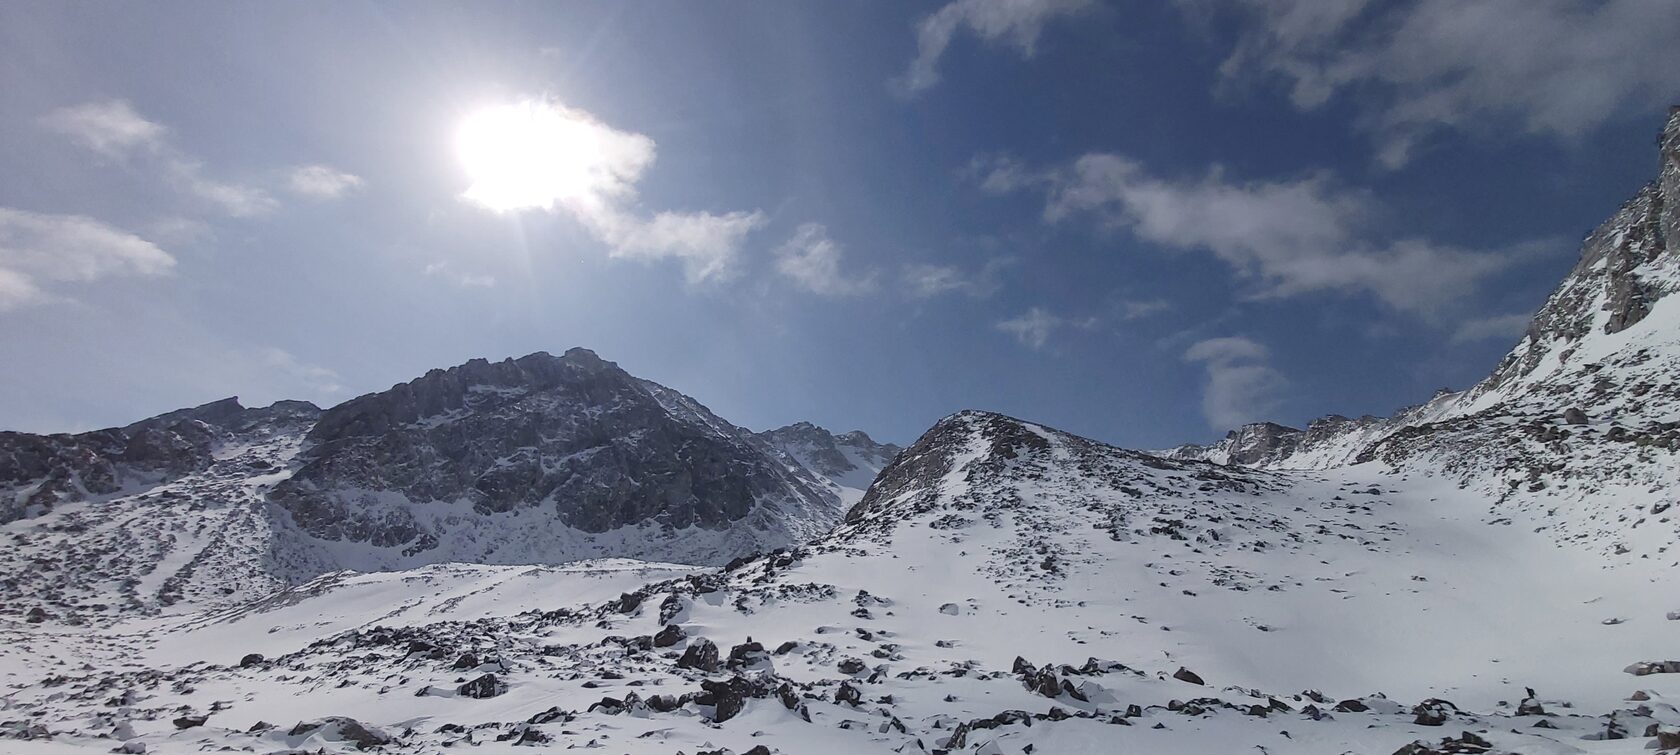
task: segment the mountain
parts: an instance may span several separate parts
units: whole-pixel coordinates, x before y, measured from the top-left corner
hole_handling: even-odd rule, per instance
[[[761,440],[784,453],[799,465],[820,475],[830,484],[831,489],[848,508],[860,500],[876,475],[901,449],[895,445],[877,443],[860,429],[837,435],[808,422],[801,422],[758,434]]]
[[[1680,297],[1670,296],[1680,288],[1680,108],[1674,108],[1659,138],[1659,175],[1584,239],[1579,261],[1534,316],[1521,339],[1488,376],[1466,391],[1446,392],[1388,418],[1327,416],[1300,430],[1266,422],[1241,428],[1212,446],[1183,446],[1160,453],[1166,458],[1195,459],[1273,469],[1324,469],[1369,462],[1401,473],[1440,474],[1489,496],[1497,513],[1543,512],[1545,527],[1560,541],[1585,544],[1614,557],[1659,555],[1680,540],[1675,527],[1649,519],[1667,508],[1680,481],[1680,383]]]
[[[137,633],[31,633],[0,643],[0,666],[14,675],[9,714],[20,743],[110,749],[113,737],[160,753],[212,750],[445,752],[468,746],[496,753],[522,747],[589,747],[624,753],[1083,752],[1523,753],[1644,752],[1644,730],[1671,731],[1680,721],[1663,677],[1632,677],[1623,667],[1667,656],[1673,633],[1655,597],[1674,594],[1675,570],[1651,560],[1607,567],[1528,529],[1485,524],[1477,496],[1442,480],[1406,479],[1363,466],[1306,474],[1167,460],[988,412],[963,412],[942,420],[891,462],[841,524],[815,541],[710,569],[615,561],[544,567],[437,565],[396,573],[329,575],[252,604]],[[43,680],[32,659],[56,656],[94,661]]]
[[[0,503],[10,547],[0,554],[0,614],[34,612],[67,620],[241,603],[334,571],[406,569],[435,563],[550,564],[612,556],[709,565],[809,539],[829,530],[850,503],[849,490],[880,467],[893,452],[859,432],[837,437],[808,424],[761,435],[736,427],[683,394],[634,376],[583,348],[557,357],[542,353],[495,363],[476,360],[326,409],[295,401],[249,410],[232,398],[117,428],[76,435],[0,434]]]

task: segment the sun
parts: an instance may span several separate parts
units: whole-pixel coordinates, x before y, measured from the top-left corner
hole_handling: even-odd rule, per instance
[[[463,197],[494,211],[503,212],[525,209],[549,209],[563,203],[598,203],[628,188],[647,160],[651,160],[651,141],[644,147],[636,143],[640,135],[616,131],[581,112],[548,102],[527,101],[488,107],[471,114],[462,123],[457,134],[457,154],[471,182]]]

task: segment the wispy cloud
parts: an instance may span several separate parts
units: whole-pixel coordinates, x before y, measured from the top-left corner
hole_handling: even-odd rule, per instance
[[[1183,355],[1185,361],[1202,365],[1206,375],[1202,405],[1203,413],[1212,429],[1230,429],[1247,423],[1265,419],[1278,407],[1282,390],[1287,386],[1287,380],[1269,364],[1270,352],[1264,345],[1246,337],[1229,336],[1199,340],[1187,348]]]
[[[1577,137],[1633,107],[1667,104],[1680,84],[1680,4],[1661,0],[1479,0],[1413,0],[1402,2],[1295,0],[1180,0],[1181,5],[1200,15],[1233,9],[1245,28],[1222,70],[1227,83],[1274,77],[1288,83],[1291,102],[1302,110],[1314,109],[1344,93],[1355,96],[1377,145],[1378,160],[1391,167],[1403,166],[1432,133],[1443,128],[1491,132],[1516,128],[1530,133]]]
[[[119,99],[101,102],[90,102],[58,109],[40,118],[43,126],[70,138],[83,146],[111,157],[123,157],[137,149],[156,149],[162,146],[167,130],[159,124],[150,121],[139,115],[128,102]]]
[[[1384,239],[1376,228],[1382,209],[1368,192],[1344,186],[1325,173],[1289,180],[1235,181],[1216,168],[1201,178],[1171,179],[1156,176],[1135,160],[1109,153],[1086,154],[1066,168],[1031,172],[1007,161],[996,163],[1009,177],[994,181],[993,172],[982,172],[976,178],[994,193],[1024,189],[1042,192],[1047,199],[1043,217],[1052,224],[1087,217],[1167,249],[1209,251],[1254,285],[1252,298],[1279,298],[1320,291],[1364,292],[1396,310],[1432,319],[1476,289],[1482,280],[1554,242],[1540,239],[1497,250],[1473,250],[1416,238]]]
[[[1052,18],[1074,14],[1092,5],[1092,0],[954,0],[916,23],[917,55],[905,72],[891,82],[893,90],[906,97],[915,96],[940,82],[939,62],[959,32],[966,31],[988,43],[1004,42],[1024,57],[1033,56],[1042,29]]]
[[[1054,313],[1043,307],[1034,306],[1019,316],[996,322],[995,328],[1014,337],[1023,345],[1034,350],[1044,349],[1056,332],[1069,327],[1085,330],[1093,329],[1101,322],[1095,317],[1072,319]]]
[[[277,371],[314,393],[328,396],[340,393],[344,390],[340,377],[336,372],[328,368],[303,362],[290,352],[276,347],[267,347],[256,351],[257,360],[266,368]]]
[[[876,289],[876,275],[872,272],[860,275],[849,274],[842,270],[844,248],[829,236],[826,227],[817,223],[807,223],[800,226],[792,237],[774,250],[777,271],[794,282],[802,289],[824,296],[846,296],[868,293]]]
[[[287,187],[295,194],[309,198],[324,200],[337,199],[360,189],[364,183],[363,179],[353,174],[322,164],[294,167],[289,173],[287,179]]]
[[[566,213],[608,247],[613,257],[680,260],[691,283],[732,278],[744,237],[767,223],[759,210],[720,213],[661,211],[648,215],[638,207],[637,185],[656,159],[656,142],[646,135],[614,128],[587,112],[554,102],[532,100],[484,111],[462,127],[462,152],[473,181],[461,198],[498,213],[537,210]],[[497,142],[509,139],[518,140],[518,150]]]
[[[9,208],[0,208],[0,311],[45,302],[57,298],[47,289],[50,284],[87,282],[110,277],[167,275],[177,263],[172,256],[151,242],[88,217],[73,215],[42,214]]]
[[[64,135],[76,143],[108,157],[126,161],[144,159],[150,161],[162,178],[182,192],[212,206],[229,216],[244,217],[266,214],[278,208],[280,204],[266,190],[257,186],[230,182],[210,177],[201,162],[168,142],[166,127],[142,117],[126,100],[111,100],[75,105],[55,110],[40,118],[43,127]]]
[[[983,299],[992,296],[1002,287],[1001,272],[1018,262],[1014,257],[998,257],[986,261],[978,269],[968,270],[953,265],[907,264],[901,268],[901,281],[914,298],[929,298],[949,293],[961,294],[972,298]]]

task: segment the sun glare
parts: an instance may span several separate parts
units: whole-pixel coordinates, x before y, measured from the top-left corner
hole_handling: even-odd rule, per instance
[[[577,112],[538,101],[485,108],[466,118],[457,135],[457,153],[472,183],[463,196],[494,211],[552,207],[559,202],[594,200],[622,180],[613,165],[617,132]]]

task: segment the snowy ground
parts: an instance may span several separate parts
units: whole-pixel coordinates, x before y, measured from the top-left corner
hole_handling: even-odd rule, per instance
[[[1680,726],[1680,674],[1630,675],[1624,666],[1678,655],[1680,595],[1672,567],[1646,559],[1610,565],[1587,549],[1560,548],[1531,522],[1490,517],[1490,502],[1433,479],[1387,475],[1370,465],[1329,472],[1279,474],[1147,461],[1029,425],[1045,442],[1006,461],[986,452],[980,428],[944,472],[885,497],[882,509],[814,544],[722,571],[614,560],[559,567],[435,566],[408,572],[331,576],[258,603],[213,614],[151,618],[100,629],[18,624],[6,625],[0,667],[8,686],[0,728],[37,737],[0,741],[7,752],[63,752],[145,747],[147,752],[353,750],[357,737],[394,752],[432,752],[470,743],[489,753],[536,745],[662,754],[765,747],[772,752],[1148,752],[1391,753],[1420,738],[1442,751],[1487,752],[1472,741],[1440,745],[1468,731],[1498,753],[1644,752],[1649,725]],[[1443,726],[1419,725],[1414,707],[1430,697],[1452,701]],[[331,716],[353,717],[367,732],[307,724]],[[1547,715],[1515,715],[1530,686]],[[1612,714],[1627,739],[1602,740]],[[668,624],[682,629],[669,645],[654,641]],[[701,637],[718,647],[720,662],[706,662]],[[1200,685],[1172,677],[1182,667],[1204,680]]]

